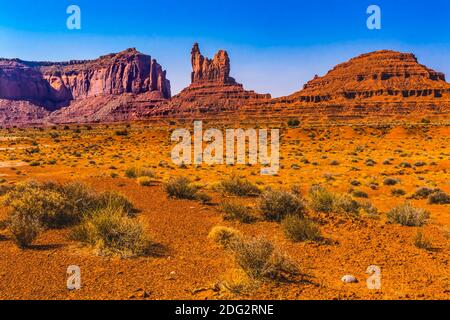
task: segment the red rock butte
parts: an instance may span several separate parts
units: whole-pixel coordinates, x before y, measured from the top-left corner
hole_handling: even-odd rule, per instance
[[[444,74],[434,71],[419,63],[413,54],[384,50],[361,55],[335,67],[323,77],[316,76],[298,92],[288,96],[274,99],[268,94],[260,94],[247,90],[230,76],[231,64],[227,51],[219,50],[212,59],[203,56],[197,43],[191,49],[191,84],[175,96],[171,97],[170,83],[163,68],[154,59],[133,49],[87,61],[74,61],[59,63],[0,59],[0,123],[6,125],[17,125],[37,123],[98,122],[128,121],[167,117],[195,118],[200,117],[231,118],[238,116],[247,118],[258,117],[270,118],[295,117],[314,120],[324,119],[335,120],[361,119],[367,117],[420,117],[425,115],[448,118],[450,106],[450,85],[446,82]]]

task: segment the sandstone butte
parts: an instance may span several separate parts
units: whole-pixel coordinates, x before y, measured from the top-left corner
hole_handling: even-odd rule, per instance
[[[450,84],[446,82],[444,74],[434,71],[419,63],[413,54],[384,50],[361,55],[335,67],[323,77],[318,76],[304,85],[303,89],[289,96],[272,99],[269,94],[260,94],[246,90],[230,76],[231,65],[228,53],[221,49],[212,59],[202,56],[198,44],[194,44],[191,53],[192,72],[190,85],[175,96],[171,98],[170,83],[162,67],[149,56],[132,49],[87,61],[74,61],[58,63],[0,59],[0,124],[9,125],[129,121],[146,119],[215,117],[227,119],[261,117],[268,118],[293,117],[315,120],[325,119],[338,120],[349,120],[370,117],[417,117],[428,116],[448,118],[450,109]]]

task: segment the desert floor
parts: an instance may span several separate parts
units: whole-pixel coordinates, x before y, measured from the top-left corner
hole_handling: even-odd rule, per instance
[[[169,134],[181,124],[152,124],[74,126],[52,128],[0,129],[0,175],[3,187],[30,179],[64,182],[80,179],[97,190],[117,190],[127,196],[140,211],[138,218],[146,225],[152,238],[164,248],[162,256],[125,259],[97,256],[92,251],[67,238],[70,229],[50,230],[43,233],[32,248],[22,250],[16,246],[7,230],[0,231],[0,299],[450,299],[450,205],[429,205],[426,200],[410,200],[413,204],[431,212],[431,221],[421,229],[434,247],[429,250],[417,248],[413,243],[418,228],[386,223],[386,212],[407,199],[418,187],[429,186],[450,193],[450,126],[443,124],[406,124],[378,126],[338,125],[282,127],[281,162],[282,168],[277,176],[261,176],[259,166],[244,166],[209,165],[177,167],[170,160],[172,145]],[[379,219],[346,217],[330,214],[310,214],[318,222],[326,243],[303,242],[294,243],[286,239],[279,223],[260,221],[248,224],[224,220],[217,204],[225,197],[213,188],[219,182],[233,174],[241,175],[262,188],[269,186],[286,190],[297,184],[306,198],[312,184],[320,184],[336,192],[363,191],[380,213]],[[217,225],[230,226],[249,236],[263,236],[272,241],[296,262],[306,275],[302,281],[291,283],[262,282],[250,290],[237,294],[221,289],[220,283],[233,276],[237,267],[231,255],[207,239],[210,230]],[[168,199],[163,187],[164,182],[175,176],[187,176],[214,198],[208,205],[195,201]],[[126,178],[124,171],[131,166],[149,167],[157,174],[155,186],[140,186],[135,179]],[[69,265],[81,266],[82,290],[70,291],[66,288],[66,270]],[[382,286],[380,290],[368,290],[366,269],[371,265],[378,265],[382,271]],[[343,284],[341,276],[353,274],[360,282],[353,284]],[[386,177],[398,178],[400,182],[393,187],[382,184]],[[256,210],[257,198],[247,198],[240,200]],[[396,196],[391,193],[393,188],[405,190],[405,194]],[[0,218],[6,217],[8,208],[1,207]],[[192,129],[192,123],[181,125]]]

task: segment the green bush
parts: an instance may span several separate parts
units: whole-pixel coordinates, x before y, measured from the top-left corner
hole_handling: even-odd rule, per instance
[[[321,239],[321,234],[319,229],[310,219],[290,215],[285,217],[282,221],[282,227],[287,238],[295,242],[308,241],[317,241]]]
[[[400,205],[389,211],[387,214],[388,221],[391,223],[396,223],[400,224],[404,226],[421,226],[425,224],[429,218],[429,213],[425,210],[418,208],[413,207],[411,203],[407,202]]]
[[[270,221],[281,221],[285,216],[290,215],[296,215],[303,216],[306,210],[306,207],[302,199],[290,192],[283,191],[279,190],[270,190],[270,189],[263,192],[260,198],[259,203],[259,207],[264,219]]]

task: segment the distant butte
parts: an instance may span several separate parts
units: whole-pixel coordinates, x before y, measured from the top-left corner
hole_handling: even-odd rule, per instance
[[[223,50],[219,50],[215,55],[213,59],[209,59],[201,54],[198,43],[195,43],[191,51],[191,61],[192,69],[190,86],[181,91],[178,95],[174,96],[170,101],[164,102],[160,108],[152,110],[150,116],[172,116],[176,115],[191,116],[200,116],[206,114],[210,114],[218,115],[223,111],[237,110],[242,106],[249,103],[261,102],[266,102],[272,98],[269,94],[259,94],[252,91],[248,91],[244,89],[242,84],[237,83],[235,79],[230,76],[230,60],[227,51]]]
[[[299,91],[289,96],[274,99],[268,94],[260,94],[247,90],[230,75],[231,65],[227,51],[219,50],[212,59],[203,56],[197,43],[191,49],[191,84],[175,96],[171,97],[170,83],[163,68],[154,59],[133,49],[103,56],[95,60],[61,62],[29,62],[16,59],[0,59],[0,125],[13,125],[130,121],[163,118],[184,118],[191,119],[205,117],[232,119],[241,118],[278,118],[295,117],[305,121],[340,120],[354,120],[372,117],[394,119],[398,117],[418,118],[425,116],[448,118],[450,114],[450,84],[446,82],[444,74],[421,65],[413,54],[385,50],[364,54],[336,66],[322,77],[316,76]]]

